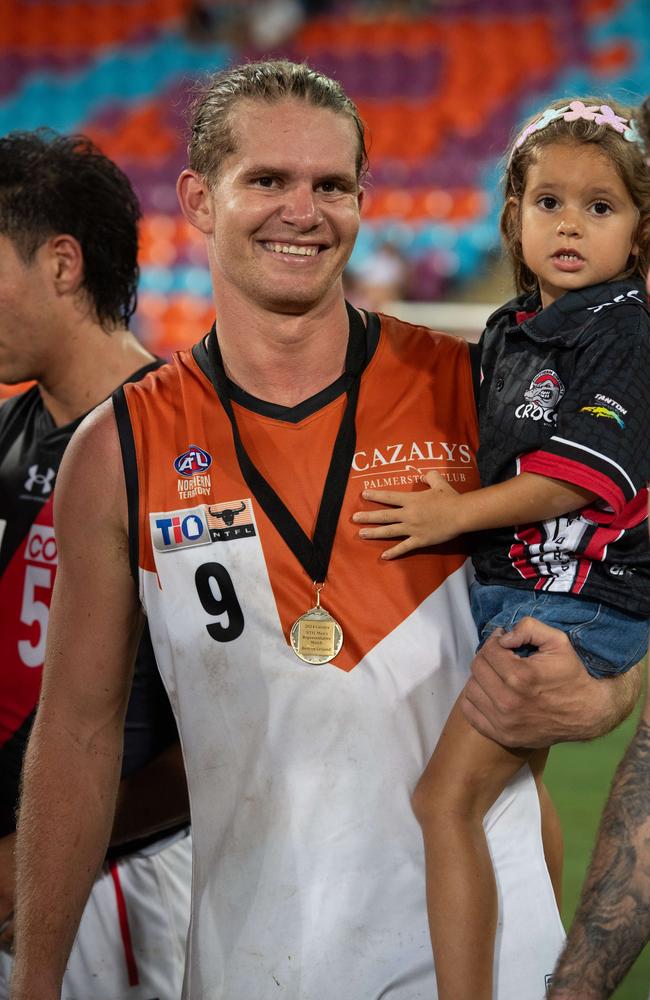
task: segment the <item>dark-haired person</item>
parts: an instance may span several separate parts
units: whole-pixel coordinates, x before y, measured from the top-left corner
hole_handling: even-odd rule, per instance
[[[414,558],[383,563],[374,547],[359,542],[351,518],[364,485],[420,482],[413,465],[452,474],[461,489],[476,486],[476,423],[469,352],[466,342],[353,308],[344,301],[341,277],[358,232],[365,156],[364,131],[357,111],[338,84],[303,64],[264,62],[233,68],[209,80],[193,107],[188,167],[177,182],[182,211],[206,238],[218,323],[195,347],[139,384],[127,385],[88,419],[72,441],[61,470],[55,522],[61,542],[45,691],[28,751],[19,830],[19,893],[14,1000],[54,1000],[81,904],[107,835],[117,771],[114,760],[137,625],[144,608],[181,734],[190,787],[194,848],[192,917],[183,995],[186,1000],[431,1000],[436,993],[427,925],[422,844],[409,799],[454,700],[466,682],[473,641],[463,546],[427,549]],[[499,885],[497,1000],[538,1000],[564,938],[543,855],[538,797],[532,775],[524,768],[491,811],[486,829]],[[576,659],[567,670],[592,725],[593,683]],[[59,841],[38,850],[53,822],[78,849],[71,859]],[[547,728],[562,702],[563,688],[551,670],[556,699],[547,701]],[[74,780],[63,792],[56,761],[71,758]],[[94,627],[66,628],[81,602]],[[612,701],[621,691],[615,682],[597,690]],[[58,697],[62,684],[75,696]]]
[[[555,1000],[605,1000],[610,997],[650,939],[650,688],[648,688],[642,714],[635,734],[616,772],[601,822],[596,845],[576,915],[569,933],[567,944],[554,977],[551,997]],[[650,158],[650,96],[637,111],[637,126]]]
[[[53,501],[59,465],[71,436],[85,414],[127,379],[138,379],[160,365],[127,329],[136,301],[138,201],[125,174],[87,140],[39,130],[0,137],[0,382],[14,384],[34,379],[36,385],[0,406],[0,838],[0,998],[8,997],[13,929],[15,820],[21,766],[41,687],[50,601],[58,560],[53,524]],[[65,996],[79,1000],[177,1000],[182,983],[184,942],[189,915],[190,845],[187,829],[186,791],[176,729],[148,638],[144,636],[139,648],[124,737],[114,755],[123,776],[110,848],[104,864],[88,872],[94,884],[64,978]],[[65,626],[73,632],[89,614],[82,600]],[[60,758],[63,787],[71,780],[76,761]],[[54,822],[46,834],[50,841],[66,836]],[[93,754],[95,735],[88,735],[88,751]],[[64,847],[74,854],[74,837]]]

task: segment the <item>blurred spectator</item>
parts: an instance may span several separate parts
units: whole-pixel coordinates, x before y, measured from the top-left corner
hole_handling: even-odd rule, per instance
[[[349,270],[347,276],[349,293],[354,304],[369,311],[383,311],[388,304],[408,297],[407,292],[409,283],[410,267],[408,261],[398,246],[388,240],[382,243],[355,268]]]
[[[190,5],[186,21],[188,35],[195,40],[208,42],[218,39],[242,46],[249,45],[260,51],[276,48],[288,41],[308,18],[316,17],[326,12],[330,6],[330,0],[258,0],[252,3],[235,3],[222,0],[198,0]]]

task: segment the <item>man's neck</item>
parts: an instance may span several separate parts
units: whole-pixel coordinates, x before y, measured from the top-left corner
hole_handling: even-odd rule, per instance
[[[107,332],[95,323],[89,322],[80,325],[70,337],[62,344],[60,353],[55,362],[51,362],[38,384],[43,403],[57,426],[62,426],[84,415],[109,396],[111,392],[137,370],[152,361],[153,357],[136,339],[130,331],[122,328]]]
[[[224,307],[217,303],[217,335],[226,373],[233,382],[255,397],[284,406],[294,406],[332,384],[343,373],[349,333],[349,323],[344,300],[340,298],[331,305],[300,315],[271,314],[260,311],[251,313],[250,308]]]

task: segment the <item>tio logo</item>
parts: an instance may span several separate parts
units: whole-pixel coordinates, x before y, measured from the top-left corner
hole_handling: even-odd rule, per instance
[[[206,524],[198,512],[194,511],[183,512],[179,511],[166,516],[156,516],[154,522],[157,533],[155,537],[155,544],[157,549],[169,549],[188,545],[205,544],[208,540]]]

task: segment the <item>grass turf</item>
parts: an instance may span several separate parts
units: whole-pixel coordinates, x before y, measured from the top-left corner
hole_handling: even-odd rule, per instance
[[[589,744],[565,744],[553,748],[545,773],[545,781],[560,814],[565,840],[562,917],[567,929],[573,918],[596,837],[600,817],[607,797],[614,772],[634,732],[640,711],[640,705],[628,720],[610,735]],[[650,944],[643,951],[623,982],[612,996],[616,1000],[647,1000],[650,988]]]

